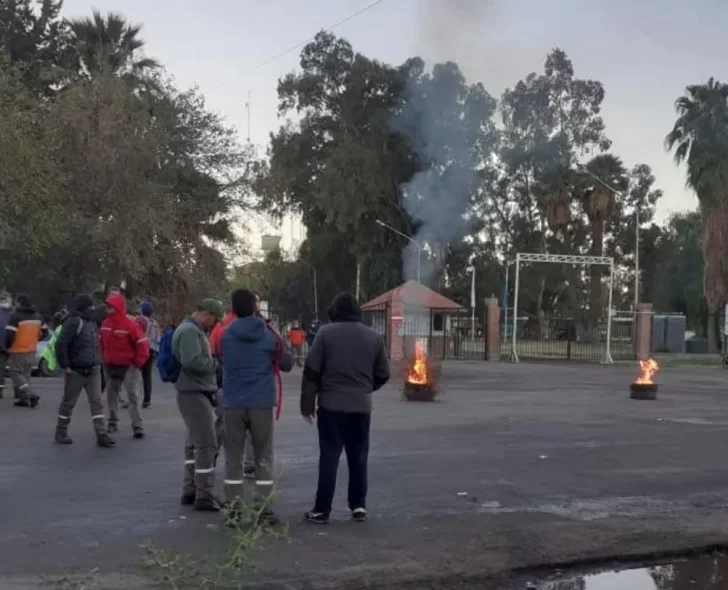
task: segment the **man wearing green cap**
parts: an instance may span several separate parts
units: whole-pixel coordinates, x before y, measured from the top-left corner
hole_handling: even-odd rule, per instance
[[[207,334],[223,316],[223,307],[220,301],[208,298],[200,302],[193,314],[181,323],[175,331],[172,344],[173,355],[181,367],[176,383],[178,407],[187,428],[187,438],[185,446],[185,474],[181,501],[183,505],[194,505],[195,509],[203,511],[220,511],[221,503],[213,496],[215,459],[218,450],[215,426],[215,410],[217,390],[217,363],[211,352]]]

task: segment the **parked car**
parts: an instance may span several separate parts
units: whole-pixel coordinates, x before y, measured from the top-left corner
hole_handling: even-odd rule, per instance
[[[38,342],[34,364],[33,374],[45,377],[53,377],[58,375],[60,371],[55,358],[54,345],[57,337],[57,333],[53,331],[43,340]],[[5,366],[5,377],[9,377],[7,368]]]

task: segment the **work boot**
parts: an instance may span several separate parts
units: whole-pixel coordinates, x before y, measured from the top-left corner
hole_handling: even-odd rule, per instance
[[[195,510],[199,511],[210,512],[220,512],[222,508],[222,503],[214,496],[210,495],[209,497],[201,498],[196,498],[194,505]]]
[[[109,436],[106,432],[97,434],[97,446],[104,448],[111,448],[115,447],[116,443],[114,439]]]
[[[29,399],[16,398],[14,402],[14,406],[17,407],[22,407],[27,408],[25,407],[30,407],[30,403]]]
[[[180,502],[182,506],[190,506],[195,504],[196,495],[195,492],[183,492]]]
[[[140,426],[138,426],[133,428],[133,437],[136,439],[143,439],[145,435],[143,428]]]
[[[69,436],[67,432],[67,427],[63,426],[64,427],[58,426],[55,433],[55,444],[68,445],[73,444],[73,440]]]

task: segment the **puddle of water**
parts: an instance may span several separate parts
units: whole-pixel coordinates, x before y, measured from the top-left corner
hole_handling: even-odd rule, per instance
[[[668,564],[635,569],[625,569],[599,573],[555,578],[535,584],[529,584],[526,588],[537,590],[728,590],[728,556],[704,557]]]

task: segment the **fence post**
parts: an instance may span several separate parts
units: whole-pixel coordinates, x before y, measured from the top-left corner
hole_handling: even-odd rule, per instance
[[[387,326],[389,338],[389,346],[390,358],[393,360],[399,360],[403,359],[405,354],[404,347],[403,337],[400,330],[404,325],[404,315],[405,311],[404,306],[404,302],[399,298],[393,297],[387,309]]]
[[[635,348],[637,359],[642,360],[649,358],[651,351],[652,327],[653,307],[651,303],[638,303],[636,311]]]
[[[485,300],[486,310],[486,324],[485,339],[486,353],[485,357],[487,361],[500,360],[501,353],[500,330],[500,309],[498,299],[493,296]]]

